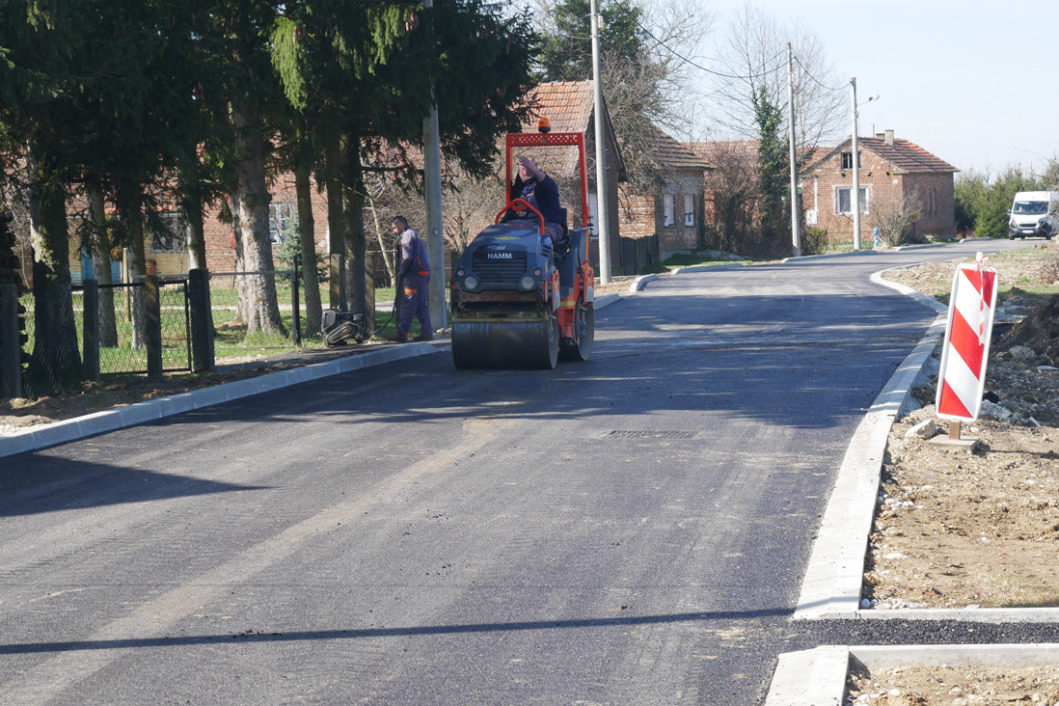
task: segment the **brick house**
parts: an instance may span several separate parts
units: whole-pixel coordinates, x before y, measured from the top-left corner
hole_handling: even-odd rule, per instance
[[[168,227],[168,231],[153,230],[145,223],[145,255],[148,274],[176,275],[186,274],[189,266],[186,225],[177,208],[167,209],[163,206],[159,215]],[[271,201],[269,207],[270,240],[277,249],[287,237],[296,237],[296,191],[292,172],[275,175],[270,184]],[[236,262],[235,237],[233,224],[222,222],[218,217],[219,209],[215,207],[205,212],[203,225],[208,269],[215,273],[234,271]],[[71,218],[70,267],[72,282],[80,285],[86,267],[90,266],[91,260],[83,254],[77,229],[81,216],[77,215]],[[327,206],[325,194],[319,192],[314,181],[312,187],[312,205],[316,228],[316,245],[318,251],[327,253]],[[121,281],[124,264],[116,259],[112,264],[113,281]],[[83,214],[86,208],[81,198],[75,197],[69,208],[74,214]]]
[[[695,153],[659,129],[654,128],[651,147],[653,155],[662,168],[664,176],[651,193],[638,192],[628,185],[622,188],[621,239],[639,241],[657,235],[656,256],[660,262],[673,253],[695,251],[701,244],[705,176],[711,167]]]
[[[923,235],[953,236],[954,230],[954,176],[956,168],[908,140],[895,138],[892,129],[873,137],[858,137],[862,223],[862,245],[871,243],[870,215],[874,203],[878,207],[890,207],[903,197],[908,204],[918,207],[919,218],[913,225],[914,232]],[[852,179],[852,139],[848,139],[802,170],[800,177],[805,226],[825,228],[832,243],[852,242],[853,230],[851,203]]]

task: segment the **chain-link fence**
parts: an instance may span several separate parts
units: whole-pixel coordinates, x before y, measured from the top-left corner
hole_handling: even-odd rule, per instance
[[[143,281],[138,283],[98,284],[97,327],[99,371],[101,375],[125,373],[147,373],[149,369],[149,352],[146,334],[137,331],[138,319],[134,312],[141,298],[146,301]],[[187,279],[160,279],[158,285],[158,315],[161,349],[161,367],[163,372],[184,371],[190,370],[189,317]],[[74,286],[72,294],[79,341],[83,360],[86,355],[85,344],[85,286]]]
[[[157,324],[146,308],[153,305],[153,298],[147,295],[145,282],[109,284],[88,283],[72,287],[71,296],[73,321],[85,379],[96,379],[101,375],[152,373],[151,356],[156,349],[161,372],[190,370],[189,317],[187,280],[159,280],[157,290]],[[20,301],[25,310],[26,352],[33,352],[37,344],[36,317],[37,307],[45,305],[26,293]],[[57,389],[66,375],[55,375],[54,379],[34,381],[36,387]],[[156,327],[159,346],[151,346],[152,336],[149,327]]]

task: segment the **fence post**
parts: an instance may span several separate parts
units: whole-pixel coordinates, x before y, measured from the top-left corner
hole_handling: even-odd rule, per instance
[[[213,342],[213,333],[208,270],[204,268],[189,269],[188,278],[191,327],[192,372],[197,373],[213,371],[215,364]]]
[[[21,346],[18,314],[19,300],[19,286],[14,283],[0,283],[0,397],[13,398],[22,397],[21,378]]]
[[[83,338],[82,349],[83,375],[85,380],[98,381],[100,377],[99,336],[99,322],[98,318],[99,298],[98,282],[93,279],[84,279],[83,284]]]
[[[147,324],[146,336],[148,377],[159,377],[163,374],[161,325],[160,314],[160,300],[159,279],[157,275],[152,274],[144,276],[145,309]]]
[[[300,319],[299,284],[299,265],[300,255],[295,255],[292,260],[292,274],[291,279],[292,301],[292,318],[293,342],[295,346],[301,347]]]

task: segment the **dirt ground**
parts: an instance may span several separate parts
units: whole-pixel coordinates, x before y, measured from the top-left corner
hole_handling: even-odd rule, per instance
[[[943,439],[948,434],[948,423],[935,418],[933,382],[915,392],[924,407],[896,423],[891,433],[883,471],[883,486],[870,544],[864,595],[877,610],[913,610],[917,608],[1016,607],[1059,607],[1059,294],[1036,302],[1016,288],[997,306],[1000,318],[1025,317],[992,343],[983,413],[979,420],[963,426],[962,435],[981,440],[973,452],[949,449],[929,442],[932,420]],[[1059,668],[1028,666],[1020,669],[924,667],[851,672],[845,703],[855,705],[898,706],[1029,703],[1059,705]],[[1059,281],[1059,242],[1041,243],[1031,257],[995,259],[1002,290],[1011,283],[1052,285]],[[955,264],[945,262],[887,274],[886,278],[934,296],[949,291]]]

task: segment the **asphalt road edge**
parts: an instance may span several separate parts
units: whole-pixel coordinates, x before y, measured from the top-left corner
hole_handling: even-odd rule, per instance
[[[156,420],[186,412],[276,390],[293,385],[386,363],[437,352],[438,348],[429,343],[424,342],[392,346],[332,360],[298,367],[155,399],[35,427],[0,437],[0,457],[36,450]]]

